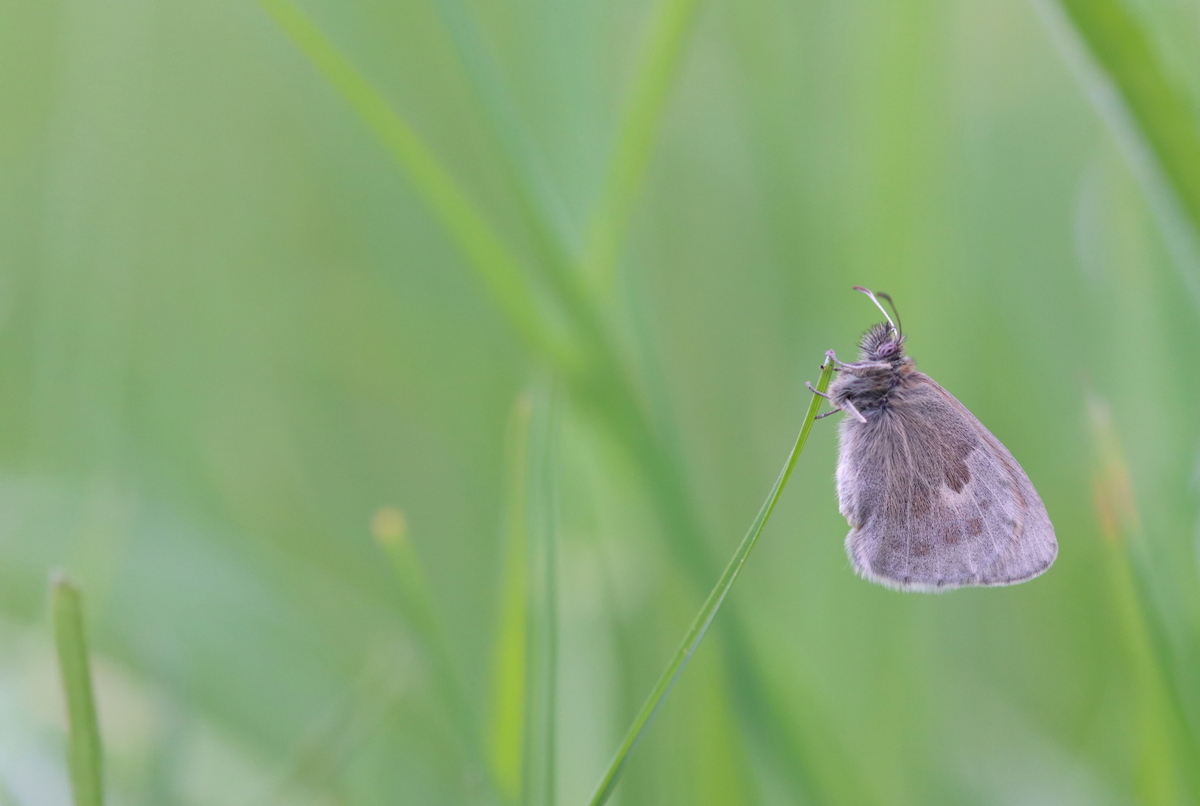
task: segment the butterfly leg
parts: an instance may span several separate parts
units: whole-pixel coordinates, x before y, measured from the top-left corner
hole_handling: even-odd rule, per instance
[[[861,423],[866,424],[867,420],[849,400],[845,400],[841,405]]]
[[[831,350],[826,353],[827,360],[833,362],[835,371],[840,371],[844,369],[853,370],[881,368],[879,369],[886,369],[891,367],[891,363],[884,361],[866,361],[850,363],[841,361],[837,359],[833,350]]]
[[[887,369],[892,366],[889,362],[883,361],[867,361],[851,363],[836,361],[835,370],[847,370],[878,369]]]
[[[813,419],[820,419],[842,411],[848,411],[861,422],[865,423],[866,421],[862,414],[848,400],[840,404],[834,402],[832,396],[813,387],[810,382],[806,382],[806,386],[812,393],[829,401],[834,408],[831,410],[818,415]]]
[[[827,361],[832,362],[836,371],[848,365],[844,362],[840,361],[833,350],[829,350],[826,354]]]
[[[806,382],[806,387],[813,393],[827,400],[832,400],[832,398],[828,393],[822,392],[818,390],[812,386],[811,382]]]

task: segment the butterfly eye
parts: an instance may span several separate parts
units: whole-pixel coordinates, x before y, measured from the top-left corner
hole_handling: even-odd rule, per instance
[[[890,356],[896,353],[897,349],[897,344],[891,340],[881,345],[878,351],[881,356]]]

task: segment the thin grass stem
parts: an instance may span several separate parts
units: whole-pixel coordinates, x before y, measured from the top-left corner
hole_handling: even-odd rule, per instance
[[[563,373],[573,398],[615,436],[628,452],[648,488],[672,550],[698,587],[706,585],[716,567],[704,547],[681,465],[662,442],[647,415],[632,376],[596,302],[595,283],[586,286],[550,222],[537,223],[535,193],[521,199],[524,215],[532,222],[540,254],[537,267],[566,314],[570,333],[560,342],[542,320],[522,267],[414,131],[288,0],[260,0],[289,37],[364,119],[442,220],[517,331],[551,367]],[[661,104],[683,44],[695,3],[667,0],[655,16],[627,119],[623,126],[613,170],[625,177],[607,192],[608,202],[600,202],[601,218],[616,223],[626,218],[644,172],[657,121],[654,98]],[[781,769],[799,790],[809,789],[803,754],[787,727],[773,712],[762,671],[738,638],[739,629],[729,630],[724,651],[737,684],[735,692],[742,721],[772,753],[783,756]],[[611,231],[607,238],[619,238],[623,226]]]
[[[627,731],[590,801],[590,806],[602,806],[612,794],[628,759],[694,654],[747,560],[776,505],[804,447],[821,405],[822,397],[813,396],[796,441],[780,474],[742,541],[692,623],[676,651]],[[833,372],[833,361],[827,356],[816,388],[823,393],[827,388]]]
[[[557,542],[559,529],[557,480],[560,474],[556,414],[557,400],[551,383],[537,396],[529,436],[528,492],[529,496],[529,554],[528,624],[529,636],[526,753],[526,781],[525,802],[531,806],[553,806],[556,799],[556,745],[558,654]]]
[[[524,803],[526,746],[529,666],[529,494],[529,443],[534,402],[532,393],[527,391],[518,396],[510,417],[507,438],[507,494],[508,500],[503,568],[499,606],[500,614],[494,658],[490,742],[491,756],[498,784],[511,802]]]
[[[434,0],[435,7],[454,44],[465,73],[483,108],[504,160],[504,166],[526,222],[535,235],[534,240],[544,259],[551,253],[547,262],[574,269],[578,247],[571,246],[570,225],[565,205],[534,145],[534,140],[518,112],[511,93],[502,79],[504,73],[497,64],[472,11],[463,0]]]
[[[503,802],[507,801],[495,778],[493,768],[487,758],[455,665],[445,632],[437,613],[429,584],[415,549],[409,537],[406,519],[400,511],[391,507],[384,507],[376,513],[372,523],[372,535],[387,555],[396,577],[404,611],[425,655],[429,660],[434,679],[473,764],[490,789]]]
[[[73,582],[62,572],[55,572],[51,580],[53,625],[62,681],[66,700],[69,732],[67,759],[75,806],[103,806],[102,749],[86,640],[81,594]]]
[[[611,286],[616,264],[631,212],[648,170],[650,158],[672,84],[678,69],[699,4],[697,0],[663,0],[656,8],[632,84],[629,101],[620,120],[612,159],[588,231],[584,262],[585,273],[596,289],[603,292]]]
[[[419,134],[339,52],[319,28],[288,0],[260,0],[260,4],[284,33],[352,107],[393,158],[413,186],[453,236],[474,271],[521,336],[536,350],[558,367],[570,367],[575,360],[563,338],[555,333],[538,305],[537,294],[517,258]]]

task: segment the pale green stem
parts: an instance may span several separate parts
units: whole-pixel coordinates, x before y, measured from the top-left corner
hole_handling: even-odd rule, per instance
[[[67,759],[75,806],[103,806],[102,771],[102,749],[86,642],[81,596],[79,590],[65,574],[57,571],[52,577],[52,611],[55,637],[62,680],[66,700],[69,732]]]
[[[630,755],[694,654],[739,574],[775,507],[803,449],[816,418],[823,398],[814,394],[795,444],[779,476],[744,538],[695,618],[673,656],[630,726],[602,778],[590,802],[591,806],[600,806],[608,800]],[[833,361],[830,355],[824,364],[816,389],[822,392],[826,390],[833,372]]]

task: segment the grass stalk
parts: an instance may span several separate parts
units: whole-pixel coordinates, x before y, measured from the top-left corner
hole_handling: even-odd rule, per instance
[[[1094,500],[1105,542],[1111,607],[1117,639],[1122,646],[1132,682],[1132,700],[1138,724],[1138,741],[1136,786],[1139,802],[1150,804],[1170,804],[1195,801],[1200,794],[1200,781],[1196,764],[1200,750],[1186,714],[1186,705],[1175,670],[1168,632],[1159,611],[1144,585],[1140,584],[1133,544],[1144,544],[1145,534],[1136,501],[1131,472],[1107,403],[1096,394],[1088,394],[1088,410],[1097,461],[1093,481]]]
[[[511,802],[524,804],[525,739],[528,727],[529,626],[529,494],[529,443],[534,396],[526,391],[518,397],[510,417],[507,437],[507,494],[508,500],[503,567],[499,607],[500,613],[494,659],[491,703],[493,711],[490,733],[490,752],[498,785]]]
[[[69,731],[67,760],[75,806],[103,806],[102,748],[94,696],[80,591],[64,573],[56,571],[51,580],[52,614],[59,663],[66,700]]]
[[[1200,278],[1196,268],[1200,248],[1200,111],[1190,94],[1159,57],[1151,33],[1138,15],[1136,5],[1118,0],[1053,0],[1043,0],[1044,17],[1054,33],[1062,34],[1069,58],[1081,50],[1087,57],[1071,59],[1103,118],[1113,131],[1144,186],[1179,269],[1196,303],[1200,305]]]
[[[649,168],[650,159],[670,91],[699,5],[698,0],[663,0],[656,7],[632,83],[629,101],[621,116],[611,162],[588,230],[584,264],[585,273],[595,289],[604,292],[611,286],[621,246],[632,210]]]
[[[389,658],[380,656],[368,660],[358,678],[311,726],[294,746],[279,774],[271,794],[256,793],[250,802],[255,806],[279,806],[293,803],[300,791],[340,793],[341,776],[352,764],[355,757],[392,716],[402,699],[403,691],[394,674],[394,666]],[[168,770],[162,770],[163,778],[158,785],[160,795],[149,802],[168,804],[172,788]],[[183,737],[176,729],[166,740],[179,744]]]
[[[1191,801],[1184,794],[1185,776],[1180,774],[1188,758],[1184,750],[1183,727],[1174,709],[1166,673],[1151,634],[1151,628],[1136,584],[1135,573],[1127,547],[1120,542],[1110,541],[1106,548],[1112,607],[1133,684],[1131,691],[1137,725],[1137,740],[1135,788],[1138,801],[1149,806],[1174,804]]]
[[[534,235],[534,242],[546,264],[573,268],[574,259],[567,211],[561,195],[552,182],[544,162],[535,147],[533,138],[519,115],[511,94],[501,79],[503,72],[497,64],[471,10],[464,0],[433,0],[440,18],[448,31],[473,92],[479,100],[503,158],[504,168],[526,224]]]
[[[277,23],[370,126],[441,219],[516,330],[566,380],[573,399],[624,447],[645,483],[673,554],[699,589],[706,587],[717,566],[706,550],[680,462],[670,453],[651,423],[630,372],[596,302],[595,284],[588,288],[551,224],[539,218],[536,194],[517,183],[521,206],[539,248],[538,268],[565,314],[571,332],[564,348],[544,324],[521,265],[415,132],[288,0],[260,0]],[[613,169],[625,179],[610,181],[599,219],[617,223],[627,216],[645,168],[662,105],[696,4],[667,0],[656,13],[621,134]],[[775,759],[798,791],[809,788],[802,750],[773,707],[764,677],[740,634],[736,613],[727,611],[727,618],[734,622],[724,634],[724,654],[730,668],[742,724]],[[624,226],[605,230],[611,246],[619,238]],[[470,21],[451,14],[452,23],[461,28]],[[523,172],[510,166],[510,173],[520,176]],[[483,242],[488,248],[473,246],[472,241]]]
[[[554,393],[549,387],[538,399],[529,433],[528,513],[529,551],[528,627],[529,637],[528,656],[526,758],[525,774],[526,782],[525,802],[531,806],[553,806],[556,800],[556,781],[558,654],[558,592],[557,585],[558,487],[559,465]]]
[[[431,590],[414,547],[409,537],[407,523],[401,511],[391,507],[384,507],[375,514],[371,527],[374,538],[387,555],[397,580],[402,607],[424,654],[429,660],[433,679],[450,712],[451,717],[469,756],[470,762],[501,802],[507,802],[493,775],[493,768],[486,758],[482,743],[456,669],[445,633],[437,614]]]
[[[742,541],[693,621],[682,641],[631,724],[606,770],[590,802],[590,806],[602,806],[611,795],[630,756],[699,646],[755,545],[775,507],[804,447],[821,405],[822,397],[813,396],[796,441],[780,474]],[[832,356],[825,360],[817,386],[818,391],[826,391],[833,372]]]
[[[371,128],[398,165],[438,215],[513,326],[533,349],[568,380],[572,394],[606,427],[615,431],[655,492],[655,499],[676,549],[698,580],[706,579],[712,566],[695,537],[698,531],[677,465],[664,453],[642,407],[633,382],[590,294],[551,243],[547,276],[574,329],[570,350],[552,334],[536,304],[533,287],[518,261],[417,133],[334,48],[325,36],[288,0],[259,0],[277,24]],[[652,36],[652,42],[673,41],[670,37]],[[666,48],[661,44],[649,49],[655,53]],[[652,64],[661,64],[661,58],[648,58]],[[680,11],[670,14],[665,16],[678,20]]]
[[[301,52],[354,109],[450,233],[467,258],[469,265],[515,328],[534,350],[560,366],[570,366],[574,361],[569,346],[555,333],[538,305],[535,290],[517,258],[421,136],[339,52],[319,28],[310,21],[290,0],[260,0],[260,5]]]

